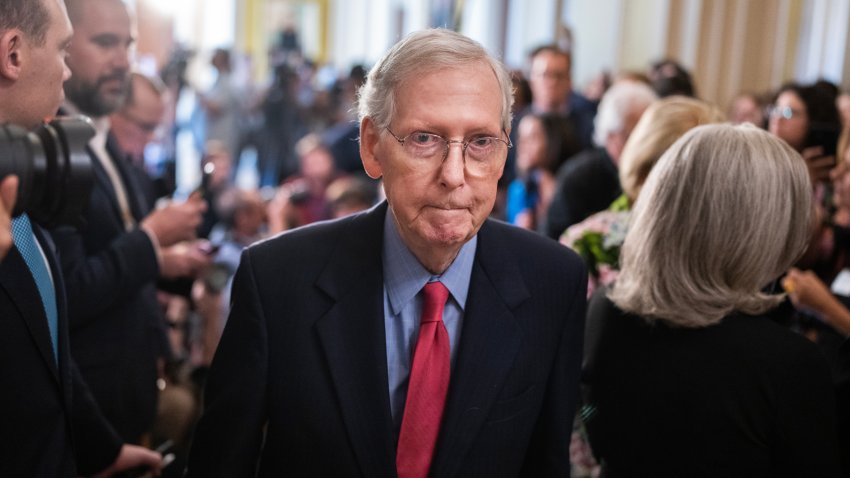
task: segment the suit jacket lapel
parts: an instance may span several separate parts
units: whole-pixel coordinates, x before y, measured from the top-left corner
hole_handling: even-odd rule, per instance
[[[23,275],[21,271],[29,271],[27,264],[14,246],[0,263],[0,287],[6,290],[17,308],[43,358],[57,381],[59,380],[58,372],[51,342],[49,329],[45,312],[35,281],[29,273]]]
[[[435,458],[432,467],[432,476],[454,476],[478,434],[516,356],[521,340],[513,309],[530,295],[519,271],[519,267],[508,248],[497,235],[490,232],[489,221],[479,231],[475,263],[473,267],[456,366],[451,378],[449,394]]]
[[[348,435],[364,476],[395,476],[395,447],[389,401],[383,304],[382,237],[383,223],[387,207],[385,203],[365,214],[353,219],[346,234],[347,238],[358,237],[359,241],[343,240],[331,257],[316,284],[336,302],[316,325],[338,397]]]

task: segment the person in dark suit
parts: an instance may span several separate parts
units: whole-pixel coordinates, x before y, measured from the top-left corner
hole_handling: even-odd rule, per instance
[[[713,477],[837,477],[839,473],[834,393],[827,361],[814,344],[771,320],[768,314],[785,296],[768,292],[769,286],[805,251],[811,231],[812,194],[806,163],[786,143],[750,124],[740,126],[705,125],[692,129],[670,147],[652,170],[641,191],[620,256],[621,272],[610,290],[600,289],[593,297],[588,310],[583,386],[586,405],[582,412],[591,445],[602,466],[602,476]]]
[[[568,227],[581,221],[594,213],[605,209],[622,194],[619,182],[618,169],[620,158],[630,134],[645,110],[657,98],[650,87],[642,83],[623,79],[610,88],[602,98],[595,121],[594,138],[597,147],[585,150],[563,164],[557,172],[554,195],[546,215],[546,219],[540,230],[549,237],[557,240]]]
[[[571,141],[570,153],[567,158],[593,146],[592,139],[597,103],[589,100],[572,88],[572,53],[555,44],[546,44],[536,47],[528,56],[528,80],[531,93],[531,104],[518,112],[512,122],[511,141],[516,144],[519,121],[527,114],[547,114],[563,117],[569,126]],[[511,150],[508,154],[505,173],[502,182],[508,185],[516,176],[515,151]]]
[[[167,276],[173,263],[171,245],[193,237],[205,204],[197,198],[151,211],[131,166],[108,138],[109,122],[107,115],[122,104],[128,85],[129,49],[133,43],[131,21],[126,5],[120,0],[67,0],[68,13],[75,30],[68,61],[73,76],[65,83],[66,109],[92,117],[96,133],[88,145],[95,179],[91,197],[84,211],[85,224],[79,228],[59,227],[53,232],[68,285],[68,303],[72,352],[95,398],[106,416],[124,440],[139,444],[154,421],[157,399],[157,360],[168,352],[164,322],[156,297],[156,280],[160,275]]]
[[[11,217],[17,191],[17,177],[10,176],[2,180],[0,207],[0,360],[0,381],[4,389],[0,397],[0,477],[73,477],[98,473],[104,476],[140,465],[159,468],[161,456],[139,447],[124,444],[100,413],[69,353],[68,322],[63,278],[57,262],[55,247],[49,235],[25,213]],[[62,100],[62,83],[71,74],[63,61],[72,32],[62,0],[23,0],[0,3],[0,123],[13,123],[31,129],[54,114]],[[0,162],[10,161],[8,157],[0,157]]]
[[[387,200],[365,213],[293,230],[253,246],[244,251],[232,292],[233,307],[208,377],[204,413],[196,430],[188,468],[189,477],[287,476],[464,477],[566,476],[569,472],[568,449],[576,398],[583,329],[585,269],[576,255],[544,237],[488,219],[509,146],[511,84],[508,72],[477,43],[457,33],[436,29],[415,32],[396,44],[371,71],[359,95],[361,158],[370,177],[383,179]]]

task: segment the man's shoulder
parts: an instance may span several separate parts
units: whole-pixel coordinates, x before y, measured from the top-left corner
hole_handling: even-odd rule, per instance
[[[479,246],[482,254],[497,254],[496,258],[514,256],[521,265],[541,272],[552,269],[561,269],[565,271],[580,271],[584,273],[584,263],[575,252],[556,241],[537,233],[493,219],[488,219],[479,234]]]
[[[260,241],[248,247],[245,252],[251,256],[253,261],[270,261],[277,263],[281,258],[294,259],[308,259],[326,257],[336,248],[340,246],[354,246],[371,241],[376,234],[380,238],[380,228],[382,224],[375,215],[381,213],[371,210],[342,218],[318,222],[283,232],[269,238]]]

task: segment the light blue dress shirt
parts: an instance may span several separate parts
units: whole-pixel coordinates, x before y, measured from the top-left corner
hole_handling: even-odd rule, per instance
[[[463,318],[477,242],[477,235],[466,243],[448,269],[441,276],[434,276],[426,270],[402,241],[392,213],[388,207],[384,229],[383,240],[384,308],[390,405],[396,432],[400,429],[406,397],[412,358],[419,330],[422,301],[421,290],[428,281],[438,280],[446,286],[451,296],[444,309],[443,318],[450,340],[451,362],[453,370],[461,334]]]

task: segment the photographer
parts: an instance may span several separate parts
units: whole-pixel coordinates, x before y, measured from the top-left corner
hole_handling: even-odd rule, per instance
[[[0,315],[0,380],[4,387],[0,402],[0,476],[74,477],[80,474],[104,476],[138,466],[149,466],[158,474],[161,462],[160,454],[135,446],[124,444],[100,413],[69,354],[68,323],[64,286],[51,237],[25,214],[11,218],[16,194],[28,192],[9,167],[14,164],[11,144],[0,144],[2,170],[0,188]],[[64,62],[72,31],[62,0],[17,0],[0,2],[0,123],[33,128],[55,113],[63,98],[62,83],[71,74]],[[12,130],[4,126],[4,133]]]

